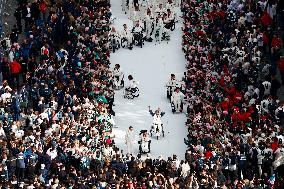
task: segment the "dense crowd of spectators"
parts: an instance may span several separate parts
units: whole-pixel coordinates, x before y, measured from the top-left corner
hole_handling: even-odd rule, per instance
[[[281,81],[277,77],[277,63],[280,59],[282,43],[280,38],[283,24],[283,2],[270,0],[266,1],[241,1],[237,0],[227,1],[220,1],[216,0],[208,1],[199,0],[195,1],[184,0],[182,7],[184,18],[183,50],[187,61],[187,71],[184,79],[186,86],[185,95],[189,106],[187,110],[188,118],[186,125],[188,129],[188,138],[184,140],[188,147],[185,160],[191,165],[191,172],[200,188],[214,188],[218,187],[225,188],[283,188],[283,165],[284,161],[283,136],[283,102],[279,100],[277,93],[281,85]]]
[[[15,12],[16,24],[10,34],[1,44],[5,52],[0,68],[1,95],[0,132],[0,185],[4,188],[118,188],[157,189],[186,188],[283,188],[283,175],[284,151],[282,142],[284,138],[283,132],[284,108],[276,93],[282,84],[276,77],[278,61],[279,72],[283,75],[284,60],[280,55],[282,45],[279,27],[283,22],[283,6],[281,1],[199,0],[183,0],[181,6],[184,20],[183,49],[187,62],[187,71],[184,78],[188,117],[187,126],[189,133],[185,141],[188,146],[184,160],[175,157],[142,160],[140,156],[125,155],[115,145],[111,131],[114,124],[112,77],[109,60],[108,37],[111,13],[109,0],[75,0],[61,1],[37,0],[31,3],[21,0]]]

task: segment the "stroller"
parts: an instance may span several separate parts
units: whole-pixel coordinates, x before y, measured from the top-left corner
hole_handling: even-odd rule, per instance
[[[141,130],[139,135],[140,137],[140,141],[138,141],[139,147],[139,153],[142,154],[146,154],[150,153],[150,145],[151,141],[149,137],[149,135],[147,131],[148,130]]]
[[[155,137],[156,135],[157,141],[162,134],[162,136],[163,138],[165,134],[164,131],[163,124],[153,123],[151,127],[150,134],[152,138],[153,134],[154,134]]]
[[[124,98],[133,99],[134,97],[138,97],[139,95],[139,91],[138,87],[132,88],[128,88],[130,87],[126,88],[125,87],[124,94]]]

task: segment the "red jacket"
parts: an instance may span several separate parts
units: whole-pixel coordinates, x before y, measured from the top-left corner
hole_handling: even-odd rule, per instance
[[[12,74],[19,74],[21,70],[21,66],[20,63],[16,62],[18,61],[14,61],[10,63],[10,70]]]
[[[278,141],[274,141],[271,145],[271,149],[273,150],[274,153],[278,148]]]
[[[273,37],[272,42],[272,47],[277,47],[277,48],[281,47],[281,39],[277,37]]]
[[[264,12],[261,18],[261,22],[263,26],[268,26],[272,24],[272,19],[269,14],[265,11]]]

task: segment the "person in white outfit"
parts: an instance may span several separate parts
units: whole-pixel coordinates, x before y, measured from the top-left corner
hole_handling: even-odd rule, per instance
[[[182,112],[182,102],[185,96],[180,90],[179,88],[176,88],[175,92],[172,94],[171,98],[171,102],[173,106],[173,110],[175,111],[179,111]]]
[[[167,90],[167,98],[170,98],[175,90],[177,86],[177,82],[175,74],[171,74],[171,78],[169,80],[166,84]]]
[[[165,27],[166,29],[170,29],[170,28],[173,23],[175,19],[175,17],[173,13],[170,9],[167,9],[167,12],[164,17],[164,21]]]
[[[155,35],[158,31],[157,38],[158,36],[157,40],[159,41],[160,44],[162,40],[162,38],[164,27],[164,23],[163,19],[161,15],[159,15],[158,18],[157,23],[155,29]]]
[[[127,42],[127,45],[129,49],[132,49],[133,36],[131,32],[129,31],[126,24],[123,25],[124,28],[121,32],[121,38],[125,38]]]
[[[152,41],[153,28],[154,24],[154,16],[151,11],[152,10],[148,9],[146,14],[145,18],[144,22],[145,20],[146,36],[146,40],[150,42]]]
[[[120,36],[118,32],[116,31],[115,27],[112,27],[111,31],[109,33],[109,37],[110,39],[114,39],[118,41],[119,43],[120,37]]]
[[[136,80],[135,82],[132,75],[129,75],[128,77],[129,81],[129,85],[127,86],[126,90],[129,90],[133,89],[137,87],[137,85]]]
[[[135,142],[135,137],[134,133],[133,129],[134,130],[132,126],[131,125],[126,133],[125,138],[125,143],[127,146],[127,150],[128,154],[134,154],[134,150],[133,146]]]
[[[190,171],[190,167],[187,161],[184,162],[182,159],[180,166],[181,170],[181,174],[183,178],[187,177],[189,175]]]
[[[151,110],[150,106],[148,106],[149,108],[149,112],[151,116],[153,116],[152,130],[153,128],[156,133],[156,136],[160,134],[161,134],[162,130],[162,126],[161,117],[162,117],[166,114],[165,113],[164,111],[163,113],[159,107],[155,112],[155,113]]]
[[[128,0],[128,14],[129,18],[131,18],[134,10],[135,10],[133,0]]]
[[[147,8],[151,7],[150,6],[149,0],[140,0],[140,6],[139,4],[140,9],[141,17],[143,17],[145,13],[146,11],[147,13]]]
[[[134,42],[135,44],[135,41],[140,43],[142,41],[140,40],[142,36],[143,39],[144,38],[143,33],[143,27],[141,26],[139,21],[136,21],[134,26],[132,30]]]
[[[171,9],[169,10],[174,11],[174,6],[175,6],[172,0],[168,0],[168,1],[165,6],[166,9]]]
[[[136,22],[140,20],[140,13],[138,9],[139,8],[137,8],[133,10],[131,14],[130,12],[130,16],[129,19],[132,20],[133,24],[133,26],[134,26]]]
[[[122,81],[124,76],[124,74],[119,64],[116,64],[113,71],[114,83],[115,86],[119,86],[122,85]]]
[[[158,18],[159,16],[163,16],[166,12],[167,11],[163,8],[163,4],[159,4],[158,8],[155,10],[155,17]]]
[[[126,15],[127,11],[127,0],[122,0],[122,10]]]

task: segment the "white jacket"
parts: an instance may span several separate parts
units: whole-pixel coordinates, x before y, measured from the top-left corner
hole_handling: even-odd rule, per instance
[[[139,33],[143,31],[143,28],[141,26],[137,27],[135,26],[132,31],[135,33]]]
[[[171,79],[167,82],[166,86],[169,87],[176,87],[177,81],[175,79]]]
[[[119,77],[123,75],[123,72],[121,68],[118,69],[114,68],[113,73],[114,76],[119,76]]]
[[[165,18],[164,23],[169,23],[174,20],[174,15],[173,14],[169,15],[167,13],[166,20]]]
[[[177,102],[178,101],[182,101],[184,99],[185,95],[181,92],[174,92],[171,97],[171,101],[173,101]]]
[[[128,143],[134,143],[135,139],[135,136],[133,131],[128,130],[126,133],[125,138],[125,142]]]
[[[158,115],[155,114],[153,117],[153,124],[156,124],[161,125],[161,115],[160,114]]]
[[[127,29],[128,30],[123,29],[121,32],[121,37],[123,37],[127,38],[131,37],[131,32]]]
[[[137,85],[136,81],[132,80],[129,81],[129,86],[127,87],[132,88],[136,88],[137,86]]]
[[[167,12],[166,11],[164,8],[160,9],[159,7],[155,10],[155,14],[157,18],[159,15],[162,15]]]

